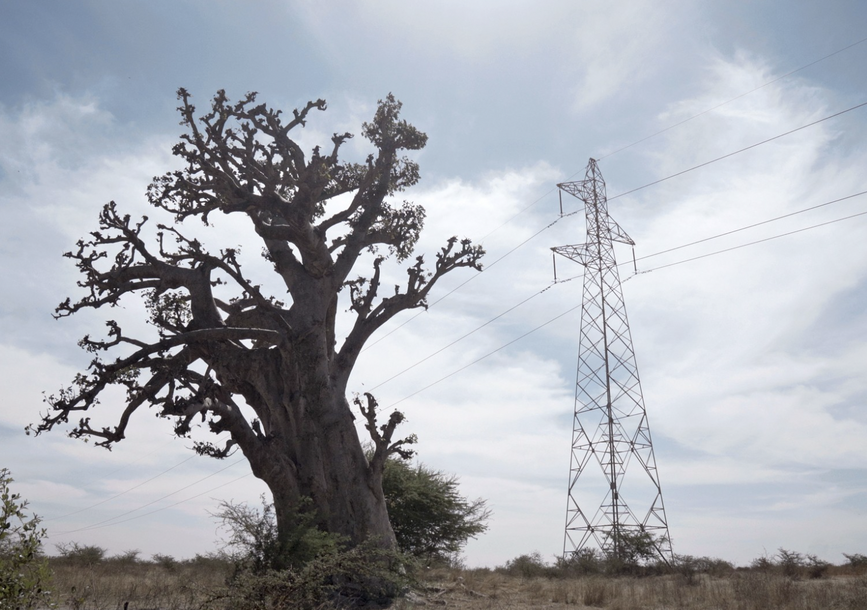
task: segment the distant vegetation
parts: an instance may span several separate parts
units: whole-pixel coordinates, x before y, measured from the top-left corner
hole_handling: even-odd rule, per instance
[[[772,555],[759,557],[745,568],[711,557],[676,556],[672,563],[659,562],[649,550],[650,538],[638,536],[620,542],[631,552],[616,559],[591,549],[547,562],[539,553],[524,554],[496,568],[469,569],[463,566],[449,543],[425,547],[409,546],[402,552],[373,543],[349,546],[334,534],[320,531],[304,505],[297,507],[288,546],[278,543],[274,513],[267,501],[261,511],[243,504],[223,503],[216,515],[229,534],[221,551],[184,560],[160,553],[144,559],[137,549],[110,556],[99,546],[70,542],[57,545],[58,556],[45,557],[42,547],[43,531],[38,517],[26,515],[27,503],[9,489],[12,480],[7,470],[0,470],[0,495],[4,506],[0,528],[0,610],[27,609],[100,610],[108,608],[183,610],[325,610],[329,608],[411,608],[434,605],[467,610],[592,607],[625,610],[659,610],[675,608],[694,610],[794,610],[820,608],[851,610],[867,609],[867,556],[859,553],[843,554],[846,561],[837,566],[813,556],[782,548]],[[412,479],[422,473],[422,480],[400,488],[411,495],[413,486],[449,492],[455,514],[467,519],[461,532],[463,537],[483,531],[487,512],[483,501],[470,502],[455,493],[454,479],[421,467],[396,470]],[[436,515],[411,511],[415,518],[437,522]]]
[[[430,568],[404,561],[405,574],[383,574],[382,586],[400,585],[402,595],[391,606],[398,609],[436,606],[472,610],[503,608],[518,610],[526,608],[562,609],[588,607],[627,610],[658,610],[676,608],[692,610],[779,610],[824,609],[859,610],[867,607],[867,556],[848,553],[840,565],[823,564],[823,569],[818,571],[808,557],[782,548],[775,555],[759,558],[747,567],[737,567],[724,560],[706,557],[679,556],[671,567],[654,563],[632,566],[628,571],[589,551],[567,561],[557,558],[546,561],[538,552],[519,556],[496,568],[469,568],[443,563]],[[341,584],[346,586],[362,573],[375,583],[367,553],[382,553],[381,549],[355,549],[342,553],[331,554],[286,577],[288,572],[266,570],[257,574],[239,568],[238,559],[220,554],[171,561],[159,554],[150,559],[131,558],[131,551],[111,558],[104,555],[96,564],[89,564],[93,551],[49,558],[55,581],[51,598],[63,606],[77,610],[120,608],[128,601],[131,608],[195,610],[332,608],[337,603],[355,601],[334,594]],[[368,595],[366,608],[378,607],[375,599]]]

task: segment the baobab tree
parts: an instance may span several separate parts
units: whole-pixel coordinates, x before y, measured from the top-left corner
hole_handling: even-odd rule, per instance
[[[405,262],[412,254],[426,216],[421,206],[393,201],[395,195],[419,181],[418,165],[400,152],[422,149],[428,136],[400,118],[401,104],[389,95],[361,131],[374,150],[363,163],[342,162],[337,154],[352,134],[334,134],[329,152],[316,147],[307,156],[293,137],[312,111],[327,109],[322,99],[295,110],[291,119],[259,102],[253,92],[234,104],[219,90],[208,112],[199,118],[186,90],[180,89],[180,112],[185,132],[172,150],[185,167],[154,179],[147,191],[148,202],[170,221],[156,226],[148,238],[148,218],[132,219],[111,202],[101,208],[99,227],[67,254],[82,273],[83,298],[61,302],[54,315],[63,318],[84,309],[108,308],[133,295],[144,301],[154,330],[151,337],[130,337],[117,321],[109,320],[105,339],[83,338],[81,346],[95,355],[90,367],[69,386],[46,400],[49,410],[29,429],[38,435],[83,414],[69,434],[108,448],[123,439],[137,412],[149,406],[173,421],[175,435],[189,436],[193,422],[203,421],[212,434],[229,433],[228,442],[194,442],[198,453],[222,459],[237,447],[272,492],[279,531],[288,531],[290,519],[301,503],[314,507],[320,528],[343,535],[356,544],[372,537],[394,545],[382,491],[382,473],[386,459],[392,454],[410,455],[412,439],[393,436],[404,415],[396,411],[380,423],[375,398],[368,394],[352,401],[364,419],[374,450],[368,460],[355,428],[353,410],[346,396],[348,379],[365,343],[378,328],[403,310],[426,306],[426,296],[442,276],[462,266],[480,270],[481,248],[453,237],[436,253],[429,270],[422,255],[407,265],[405,283],[382,295],[382,267],[388,258]],[[227,247],[211,252],[181,224],[193,216],[209,226],[210,214],[230,215],[253,229],[281,286],[280,295],[269,294],[246,275],[236,249]],[[109,427],[93,424],[88,412],[112,385],[125,388],[126,401]],[[344,337],[335,334],[339,300],[354,318]],[[364,261],[371,263],[365,276],[349,276]]]

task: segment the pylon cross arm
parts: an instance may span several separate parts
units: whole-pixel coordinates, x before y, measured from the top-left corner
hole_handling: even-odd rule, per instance
[[[569,245],[556,247],[552,247],[551,250],[555,253],[586,266],[596,257],[591,256],[588,252],[587,244],[579,244],[577,245]]]
[[[562,190],[563,190],[577,198],[582,199],[582,195],[586,192],[586,188],[585,181],[574,181],[572,182],[557,183],[557,187]]]
[[[611,240],[635,246],[634,240],[620,227],[618,223],[609,216],[607,219],[608,229]]]

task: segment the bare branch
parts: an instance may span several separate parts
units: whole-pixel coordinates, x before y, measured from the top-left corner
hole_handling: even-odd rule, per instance
[[[346,338],[338,354],[337,360],[342,370],[351,370],[367,339],[379,328],[389,320],[402,311],[418,307],[427,307],[426,298],[439,279],[454,269],[466,266],[481,271],[481,259],[485,251],[479,246],[475,246],[467,239],[461,240],[452,236],[438,254],[434,272],[430,273],[425,270],[423,257],[417,257],[415,264],[407,269],[408,278],[403,293],[397,285],[394,296],[384,298],[374,307],[370,309],[379,289],[379,277],[377,268],[370,282],[358,280],[347,283],[354,292],[351,297],[354,309],[358,314],[352,329]],[[362,295],[361,290],[366,283],[368,292]],[[461,248],[455,248],[459,242]]]
[[[397,426],[405,421],[405,416],[399,411],[395,410],[391,415],[387,423],[377,427],[377,413],[378,403],[371,393],[364,393],[366,405],[362,402],[360,396],[356,395],[353,401],[367,421],[365,427],[368,431],[374,446],[373,456],[370,460],[370,468],[375,472],[381,475],[385,462],[389,456],[397,454],[404,459],[409,459],[416,453],[407,446],[417,443],[417,437],[413,434],[403,439],[392,442],[393,435]]]

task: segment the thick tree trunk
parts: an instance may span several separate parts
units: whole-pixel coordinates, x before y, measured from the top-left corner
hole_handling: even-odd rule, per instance
[[[326,424],[309,416],[302,421],[301,429],[291,438],[275,436],[266,440],[266,450],[256,452],[250,459],[254,475],[263,480],[272,492],[279,531],[283,534],[291,529],[292,521],[304,497],[310,498],[322,530],[343,535],[354,545],[372,538],[389,547],[395,546],[395,538],[389,520],[381,485],[374,485],[377,479],[371,471],[358,439],[345,398],[342,410],[347,414]]]
[[[394,547],[396,542],[389,520],[381,485],[381,477],[367,461],[354,422],[355,418],[345,397],[345,374],[331,371],[331,360],[324,351],[325,337],[310,336],[307,340],[296,343],[292,355],[277,349],[264,349],[245,367],[235,360],[227,373],[243,380],[238,386],[260,421],[253,428],[254,434],[239,434],[232,430],[233,438],[239,445],[250,462],[254,475],[265,482],[272,492],[279,532],[282,537],[292,528],[292,521],[304,498],[309,498],[320,528],[346,537],[352,546],[371,539],[387,547]]]

